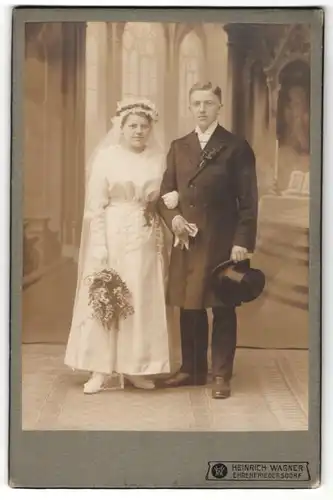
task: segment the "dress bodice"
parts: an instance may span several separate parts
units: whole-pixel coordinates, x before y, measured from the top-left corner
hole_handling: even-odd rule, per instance
[[[163,155],[146,150],[141,153],[135,153],[127,150],[120,146],[115,146],[100,151],[92,167],[91,177],[88,186],[86,210],[86,216],[92,216],[107,206],[121,202],[134,202],[145,205],[149,201],[153,201],[158,197],[162,178],[164,170],[164,162]]]
[[[128,151],[119,145],[99,150],[92,166],[88,187],[84,215],[84,219],[89,220],[90,234],[90,239],[94,248],[105,247],[106,241],[106,235],[109,225],[117,232],[117,241],[124,251],[141,244],[143,239],[148,237],[153,227],[147,228],[145,224],[146,220],[145,211],[148,202],[153,201],[158,198],[164,169],[164,162],[162,154],[157,154],[149,150],[143,152],[139,154]],[[120,234],[126,237],[126,241],[120,238]]]
[[[141,153],[133,153],[122,148],[122,146],[114,149],[113,156],[110,155],[110,161],[108,165],[106,164],[104,170],[105,181],[107,185],[107,191],[110,204],[120,202],[136,202],[144,204],[148,201],[155,200],[158,196],[163,173],[163,164],[162,157],[150,154],[145,151]]]

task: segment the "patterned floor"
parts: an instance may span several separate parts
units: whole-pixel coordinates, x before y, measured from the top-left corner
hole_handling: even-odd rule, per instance
[[[63,365],[64,346],[54,345],[30,345],[22,347],[23,391],[22,397],[23,411],[23,430],[93,430],[198,431],[248,431],[307,430],[308,399],[307,388],[308,358],[306,351],[239,349],[236,358],[232,397],[224,401],[212,400],[210,386],[150,391],[129,390],[121,391],[117,385],[101,393],[90,396],[82,394],[82,385],[88,375],[73,373]]]
[[[307,384],[308,362],[307,351],[239,349],[237,353],[233,383],[233,394],[230,399],[222,401],[212,400],[210,387],[186,388],[150,391],[128,390],[123,391],[117,386],[98,394],[87,396],[82,393],[82,384],[88,377],[84,374],[75,374],[63,366],[64,346],[54,345],[23,345],[22,351],[23,389],[22,399],[23,409],[23,430],[104,430],[187,431],[242,431],[307,430],[308,403]]]

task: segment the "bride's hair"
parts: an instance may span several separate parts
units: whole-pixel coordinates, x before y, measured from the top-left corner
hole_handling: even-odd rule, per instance
[[[150,125],[154,122],[158,122],[158,113],[153,103],[147,99],[141,98],[143,99],[138,98],[136,99],[132,98],[128,98],[118,103],[115,118],[120,120],[121,127],[123,127],[129,115],[136,115],[145,117],[148,121]]]
[[[130,116],[139,116],[146,119],[148,122],[149,126],[151,126],[153,122],[153,118],[146,112],[142,110],[143,111],[131,111],[127,113],[122,116],[120,124],[120,127],[123,128],[126,123],[126,122]]]

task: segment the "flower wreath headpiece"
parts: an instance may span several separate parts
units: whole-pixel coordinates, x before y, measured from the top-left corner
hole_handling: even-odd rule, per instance
[[[149,116],[150,116],[153,121],[156,122],[158,121],[158,113],[154,104],[150,100],[146,99],[135,99],[126,99],[121,101],[117,103],[116,117],[121,119],[129,114],[134,113],[144,113]]]

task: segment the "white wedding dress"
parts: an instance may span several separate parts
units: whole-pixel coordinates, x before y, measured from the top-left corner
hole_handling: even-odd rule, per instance
[[[71,328],[65,356],[65,364],[75,369],[107,374],[150,375],[170,372],[170,353],[167,312],[165,304],[165,283],[168,255],[163,225],[158,216],[152,225],[147,227],[143,212],[146,202],[157,199],[164,169],[164,158],[162,154],[153,153],[148,149],[140,153],[131,152],[120,145],[113,145],[98,152],[88,185],[84,218],[83,223],[89,238],[85,243],[85,257],[81,266]],[[99,250],[107,248],[107,254],[107,267],[115,269],[127,285],[132,295],[134,314],[121,322],[118,331],[113,330],[107,331],[92,315],[92,311],[88,304],[88,286],[84,279],[97,269]]]

